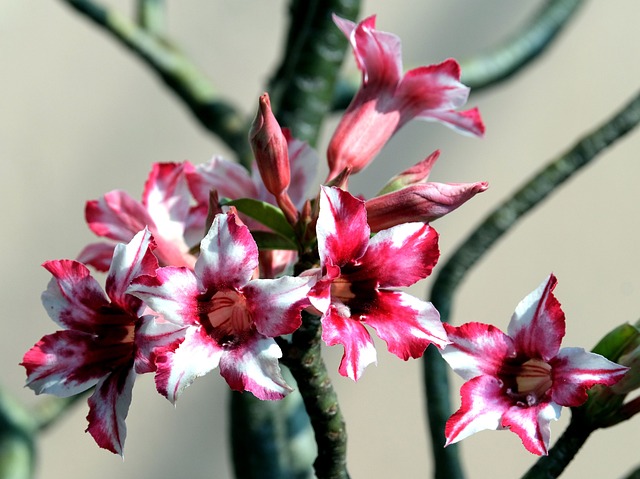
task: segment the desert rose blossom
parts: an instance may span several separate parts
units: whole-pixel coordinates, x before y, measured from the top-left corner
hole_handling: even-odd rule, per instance
[[[146,372],[152,369],[152,362],[144,353],[164,346],[175,340],[176,327],[155,326],[153,316],[143,314],[148,311],[142,301],[125,293],[131,281],[141,274],[153,274],[158,264],[150,249],[153,244],[149,231],[145,230],[136,234],[128,245],[120,244],[116,246],[106,282],[106,294],[84,264],[70,260],[48,261],[43,266],[54,276],[42,297],[42,302],[51,318],[64,329],[45,336],[26,353],[21,363],[27,370],[27,385],[37,393],[48,393],[63,397],[69,397],[95,386],[95,390],[89,399],[88,430],[99,446],[121,455],[126,435],[125,419],[129,408],[136,372]]]
[[[253,279],[258,263],[258,249],[247,227],[238,220],[236,213],[217,214],[209,231],[201,243],[199,256],[193,271],[183,267],[166,267],[158,269],[155,276],[142,276],[133,283],[129,292],[144,300],[150,307],[184,330],[183,340],[171,348],[156,355],[156,388],[174,404],[181,392],[199,377],[219,366],[221,374],[233,390],[249,391],[261,399],[280,399],[291,391],[281,375],[278,361],[282,353],[273,338],[292,333],[301,325],[301,310],[309,305],[307,296],[312,278],[303,278],[286,276],[276,279]]]
[[[353,49],[358,68],[362,71],[362,84],[343,116],[331,139],[327,153],[330,171],[328,178],[333,178],[347,167],[351,167],[353,175],[366,167],[396,131],[412,119],[437,121],[467,134],[481,137],[484,133],[484,126],[477,110],[455,111],[467,102],[469,89],[460,82],[460,68],[456,60],[450,59],[439,64],[412,69],[403,75],[400,40],[396,35],[375,29],[375,16],[369,17],[357,24],[334,15],[334,21],[347,37]]]
[[[124,191],[116,190],[106,193],[101,199],[88,201],[85,208],[85,216],[89,227],[96,235],[120,242],[129,242],[138,231],[148,227],[157,245],[155,253],[162,264],[192,267],[195,262],[195,256],[190,253],[190,248],[204,236],[206,209],[197,210],[193,206],[186,175],[193,167],[189,162],[183,163],[155,163],[145,184],[141,202],[135,200]],[[87,246],[80,254],[77,259],[102,271],[108,270],[115,243],[95,243]]]
[[[507,334],[490,325],[479,323],[468,323],[458,327],[445,325],[450,342],[440,353],[455,371],[467,381],[461,388],[461,408],[450,417],[445,428],[446,444],[454,443],[484,429],[509,429],[519,436],[527,450],[536,455],[547,455],[550,435],[550,421],[559,419],[562,406],[573,407],[582,405],[588,398],[586,390],[596,384],[613,385],[622,378],[627,369],[600,356],[580,348],[559,348],[565,332],[565,317],[560,305],[552,292],[558,280],[551,274],[542,284],[519,303],[510,321]]]
[[[371,238],[366,216],[364,202],[337,188],[322,187],[317,225],[318,249],[321,262],[318,282],[310,296],[311,303],[322,313],[322,338],[328,345],[343,344],[344,353],[339,369],[340,374],[357,381],[368,364],[376,361],[376,353],[373,342],[365,325],[372,327],[380,338],[385,341],[390,352],[405,360],[422,356],[427,346],[432,343],[442,348],[448,341],[437,311],[432,305],[396,289],[411,285],[429,275],[439,256],[436,231],[424,223],[407,223],[380,232]]]

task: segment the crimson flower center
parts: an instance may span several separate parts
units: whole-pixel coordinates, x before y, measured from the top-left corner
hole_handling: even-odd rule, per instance
[[[514,372],[514,382],[510,383],[516,388],[508,388],[507,393],[511,396],[525,402],[530,406],[538,403],[539,399],[545,395],[552,386],[552,370],[550,365],[539,359],[530,359],[517,367]]]
[[[224,290],[216,293],[209,302],[205,313],[202,322],[210,336],[223,348],[232,348],[242,342],[242,340],[254,327],[251,316],[247,308],[246,299],[240,292],[233,290]]]

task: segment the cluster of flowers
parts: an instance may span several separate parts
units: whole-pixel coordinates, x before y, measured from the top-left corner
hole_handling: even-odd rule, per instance
[[[442,324],[434,306],[399,290],[429,276],[439,257],[438,234],[429,224],[486,189],[487,183],[443,184],[426,181],[438,152],[393,178],[377,197],[364,201],[346,192],[348,176],[365,168],[399,127],[414,118],[438,121],[471,135],[482,136],[484,128],[477,110],[457,111],[466,101],[469,89],[460,83],[459,65],[453,60],[403,73],[397,36],[376,30],[374,16],[357,24],[335,17],[336,24],[348,36],[364,81],[338,126],[328,148],[329,177],[323,186],[309,197],[317,161],[316,152],[278,126],[265,93],[249,137],[257,164],[251,174],[236,164],[217,157],[205,164],[175,163],[155,164],[145,185],[141,203],[119,190],[86,204],[86,219],[93,233],[114,241],[88,245],[75,260],[48,261],[43,266],[54,276],[41,298],[46,310],[62,330],[45,336],[23,356],[29,385],[35,392],[69,396],[96,386],[89,400],[88,430],[100,446],[121,455],[126,432],[125,423],[135,376],[154,372],[157,390],[172,402],[197,378],[217,368],[233,390],[249,391],[261,399],[280,399],[291,391],[280,373],[281,350],[276,341],[300,328],[302,310],[321,316],[322,338],[329,345],[341,344],[345,350],[338,372],[356,381],[377,356],[366,324],[385,341],[390,352],[405,360],[419,357],[433,343],[456,371],[469,381],[462,387],[462,406],[451,419],[445,431],[449,444],[482,429],[509,428],[520,436],[528,450],[540,455],[547,451],[550,420],[558,418],[560,406],[574,406],[586,400],[585,389],[596,383],[613,384],[626,369],[581,349],[558,349],[564,332],[564,316],[552,292],[557,280],[552,275],[518,306],[507,335],[490,325],[472,323],[457,327]],[[85,265],[108,272],[104,291]]]

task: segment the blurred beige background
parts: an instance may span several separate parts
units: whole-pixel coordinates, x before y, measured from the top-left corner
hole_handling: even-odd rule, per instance
[[[143,65],[60,1],[4,0],[0,5],[0,197],[3,222],[0,255],[2,320],[1,385],[18,399],[32,405],[37,399],[24,385],[24,371],[16,364],[38,338],[55,330],[38,300],[50,277],[39,265],[47,259],[71,258],[93,238],[83,222],[83,203],[115,188],[124,189],[138,198],[151,163],[161,161],[203,161],[227,150],[204,133],[187,111]],[[396,136],[370,168],[353,180],[351,191],[373,195],[389,176],[440,148],[443,154],[431,178],[445,182],[489,180],[491,189],[451,216],[437,222],[443,260],[481,218],[543,164],[566,149],[632,97],[640,84],[640,5],[634,0],[588,2],[548,54],[503,86],[471,97],[470,105],[480,107],[488,129],[484,141],[462,137],[437,124],[413,123]],[[569,320],[564,345],[591,347],[604,333],[621,322],[637,320],[640,310],[639,198],[640,133],[636,131],[614,146],[506,236],[469,275],[457,298],[454,322],[484,321],[505,329],[516,304],[552,271],[560,278],[557,293]],[[97,448],[85,431],[86,404],[80,405],[41,438],[38,478],[230,478],[226,434],[227,386],[216,371],[191,385],[175,409],[155,392],[150,376],[138,380],[129,416],[125,461]],[[349,433],[349,468],[353,478],[414,478],[430,476],[418,361],[402,362],[379,348],[379,366],[371,366],[358,384],[334,374]],[[286,1],[169,1],[169,30],[229,98],[250,113],[279,55],[286,15]],[[429,64],[451,56],[463,59],[489,47],[515,30],[542,1],[370,1],[363,1],[361,16],[378,12],[378,28],[401,35],[406,65]],[[638,463],[639,417],[632,422],[594,435],[563,477],[619,477]],[[463,455],[470,478],[516,478],[535,461],[513,433],[486,431],[463,442]],[[341,351],[333,348],[326,356],[331,370],[336,371]],[[562,422],[552,425],[552,440],[560,436],[569,414],[565,410]],[[111,2],[123,11],[133,11],[132,1]],[[324,146],[336,121],[325,125]],[[429,280],[413,291],[424,296]],[[344,68],[356,70],[351,56]]]

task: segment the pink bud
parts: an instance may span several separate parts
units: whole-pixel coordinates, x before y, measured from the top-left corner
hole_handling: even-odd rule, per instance
[[[287,141],[280,126],[272,113],[268,94],[264,93],[259,100],[259,109],[251,129],[249,137],[251,145],[261,177],[268,191],[278,198],[288,187],[290,180],[290,171]]]
[[[399,190],[367,200],[365,204],[367,212],[367,219],[371,230],[375,232],[408,222],[430,222],[445,215],[457,208],[477,194],[486,190],[489,185],[485,182],[478,182],[474,183],[449,184],[437,183],[422,183],[408,186]]]

